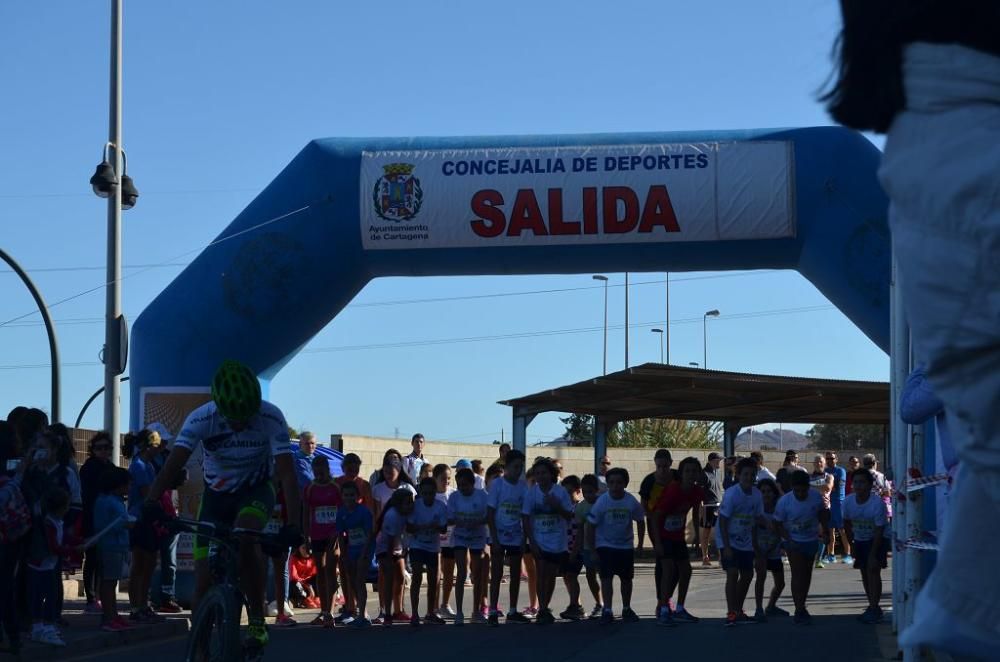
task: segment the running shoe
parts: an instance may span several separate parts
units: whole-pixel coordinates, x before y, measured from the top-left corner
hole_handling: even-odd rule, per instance
[[[131,629],[131,626],[115,619],[101,624],[100,629],[106,632],[116,632],[128,629]]]
[[[491,627],[499,627],[499,614],[496,612],[491,612],[487,619],[487,624]]]
[[[539,610],[533,607],[528,607],[521,612],[525,617],[532,618],[537,617]]]
[[[385,616],[384,612],[380,611],[376,618],[372,622],[373,625],[382,625],[386,617]]]
[[[361,629],[366,629],[371,627],[372,623],[369,619],[365,618],[355,618],[349,625],[351,628],[360,630]]]
[[[539,612],[535,622],[538,625],[549,625],[555,623],[555,618],[550,609],[543,609],[539,611]]]
[[[292,617],[287,614],[279,614],[275,619],[275,627],[285,628],[289,627],[293,627],[299,624]]]
[[[269,637],[266,625],[260,624],[258,625],[249,625],[247,629],[247,640],[260,647],[265,647],[269,642]]]
[[[853,566],[855,561],[855,560],[852,555],[849,555],[849,554],[842,557],[842,562],[843,564]]]
[[[532,622],[530,618],[521,613],[514,611],[509,611],[506,616],[506,622],[509,623],[529,624]]]
[[[345,611],[333,619],[334,623],[338,625],[347,625],[353,622],[355,619],[353,615],[349,612]]]
[[[465,619],[464,613],[458,611],[454,617],[454,626],[463,626]]]
[[[88,602],[84,608],[84,613],[93,614],[98,614],[103,613],[103,608],[102,604],[99,600],[97,601]]]
[[[726,627],[732,627],[736,625],[737,621],[737,614],[731,611],[727,613],[726,619],[724,625]]]
[[[470,621],[473,624],[483,624],[487,623],[487,617],[483,615],[481,611],[475,611],[472,615]]]
[[[413,627],[420,627],[421,625],[421,621],[419,617],[420,616],[414,615],[410,618],[410,625]]]
[[[608,610],[603,610],[600,619],[600,625],[611,625],[614,621],[614,617],[612,611]]]
[[[673,612],[672,617],[675,621],[682,623],[698,623],[700,619],[692,615],[683,608],[679,608]]]
[[[630,608],[624,608],[621,615],[622,621],[635,623],[640,621],[640,618],[635,611]]]
[[[770,617],[785,617],[790,616],[790,612],[776,606],[770,606],[765,609],[765,614]]]
[[[447,604],[443,604],[437,611],[438,616],[444,619],[452,619],[456,616],[456,612]]]
[[[658,625],[668,627],[673,627],[677,625],[669,609],[662,607],[656,621]]]
[[[748,616],[744,611],[740,611],[736,619],[736,623],[739,625],[753,624],[756,622]]]
[[[173,598],[169,598],[160,604],[156,611],[160,613],[173,614],[181,613],[183,611],[181,607]]]
[[[755,611],[753,618],[754,622],[761,623],[766,623],[768,618],[764,609],[759,606]]]
[[[816,569],[823,569],[826,567],[823,561],[819,558],[817,558],[817,559],[814,566]]]
[[[705,567],[712,567],[712,563],[710,559],[708,558],[703,558],[702,562],[702,566]]]
[[[590,613],[588,619],[598,619],[601,617],[603,610],[603,606],[599,604],[596,604]]]
[[[578,605],[571,605],[564,611],[559,614],[559,618],[566,620],[577,621],[581,620],[586,616],[582,606]]]
[[[385,616],[382,621],[382,627],[390,628],[394,625],[394,620],[392,616]]]
[[[395,612],[392,616],[393,620],[404,621],[409,621],[411,617],[404,611]]]
[[[424,619],[424,622],[428,624],[441,625],[445,625],[446,621],[435,613],[432,612],[427,614]]]
[[[809,625],[811,622],[811,616],[805,608],[801,610],[796,610],[793,619],[793,623],[797,625]]]
[[[835,555],[827,555],[824,561],[828,564],[834,564],[838,561],[837,560]]]
[[[336,624],[332,616],[328,614],[321,613],[309,622],[309,626],[317,626],[332,627]]]

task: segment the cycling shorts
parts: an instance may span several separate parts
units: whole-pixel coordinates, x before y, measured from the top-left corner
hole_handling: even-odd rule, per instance
[[[232,527],[239,518],[247,516],[259,521],[262,529],[271,518],[276,498],[276,492],[273,484],[269,479],[256,484],[242,488],[234,492],[219,492],[206,487],[201,500],[197,520]],[[194,546],[193,557],[195,561],[208,559],[210,541],[204,536],[197,535]]]

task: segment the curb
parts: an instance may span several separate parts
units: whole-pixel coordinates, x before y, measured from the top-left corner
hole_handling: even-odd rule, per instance
[[[162,623],[140,626],[130,630],[119,632],[105,632],[97,630],[69,640],[66,649],[26,642],[19,658],[21,662],[33,662],[37,660],[64,660],[86,655],[92,655],[100,652],[158,639],[164,639],[185,634],[189,631],[190,624],[187,618],[172,618]]]

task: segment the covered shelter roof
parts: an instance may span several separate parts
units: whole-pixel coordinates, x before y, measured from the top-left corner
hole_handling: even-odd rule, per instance
[[[531,418],[540,413],[552,411],[596,415],[604,424],[646,418],[723,421],[730,430],[770,422],[799,423],[888,424],[890,414],[890,387],[888,382],[854,381],[740,373],[648,363],[618,372],[500,402],[514,408],[514,416]]]

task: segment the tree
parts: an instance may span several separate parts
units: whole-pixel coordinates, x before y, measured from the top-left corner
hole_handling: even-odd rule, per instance
[[[884,444],[884,430],[882,425],[862,424],[818,424],[805,433],[810,440],[807,448],[817,450],[852,450],[882,448]]]
[[[566,425],[566,430],[564,434],[566,438],[574,441],[593,442],[594,438],[594,416],[575,413],[565,418],[560,418],[561,422]]]

